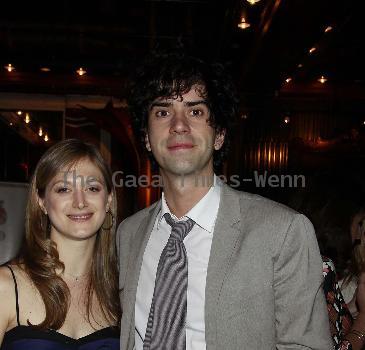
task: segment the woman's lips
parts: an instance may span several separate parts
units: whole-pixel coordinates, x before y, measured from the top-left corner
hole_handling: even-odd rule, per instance
[[[81,222],[89,220],[92,217],[93,213],[89,213],[85,214],[78,214],[72,215],[74,214],[67,215],[69,219],[71,219],[73,221]]]

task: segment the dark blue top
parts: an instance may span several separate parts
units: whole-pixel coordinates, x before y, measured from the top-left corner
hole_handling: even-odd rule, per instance
[[[5,333],[2,345],[0,350],[119,350],[119,331],[117,327],[108,327],[94,332],[86,336],[76,339],[64,335],[54,330],[41,330],[28,326],[20,325],[19,318],[19,313],[18,292],[16,279],[14,273],[11,268],[7,266],[10,270],[14,279],[16,299],[17,326]]]

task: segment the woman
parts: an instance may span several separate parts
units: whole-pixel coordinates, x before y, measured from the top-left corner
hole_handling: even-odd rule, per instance
[[[348,304],[353,317],[356,318],[358,313],[356,302],[356,290],[360,273],[365,271],[365,208],[360,208],[352,218],[350,227],[352,246],[352,252],[350,262],[344,274],[344,278],[340,282],[341,290],[345,300]]]
[[[69,139],[56,144],[45,153],[37,165],[31,182],[26,213],[25,238],[23,248],[18,258],[9,265],[0,267],[0,350],[26,350],[30,349],[47,350],[81,349],[85,350],[104,349],[119,349],[119,333],[117,327],[120,310],[118,294],[117,271],[117,263],[114,238],[115,226],[116,201],[111,172],[96,148],[79,140]]]
[[[326,299],[330,325],[330,329],[334,345],[334,350],[361,350],[365,348],[365,273],[362,273],[359,278],[359,283],[356,292],[356,301],[359,308],[358,316],[354,321],[352,318],[349,310],[343,298],[338,284],[335,270],[332,261],[327,258],[323,258],[324,291]]]

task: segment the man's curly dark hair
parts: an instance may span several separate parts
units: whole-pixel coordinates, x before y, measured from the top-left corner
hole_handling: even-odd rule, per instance
[[[230,77],[221,64],[208,64],[197,58],[181,54],[171,53],[169,54],[154,54],[148,57],[136,72],[135,76],[131,80],[129,88],[128,104],[135,133],[144,143],[145,135],[148,125],[148,113],[152,102],[158,98],[179,98],[186,93],[196,84],[204,87],[197,92],[206,100],[210,113],[209,123],[218,132],[225,130],[226,134],[224,143],[221,149],[214,152],[214,166],[219,167],[228,151],[231,135],[232,128],[237,114],[238,102],[236,95],[234,86]]]

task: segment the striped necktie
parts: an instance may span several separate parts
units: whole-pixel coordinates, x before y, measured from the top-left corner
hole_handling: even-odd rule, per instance
[[[185,221],[175,222],[169,213],[165,213],[164,217],[166,221],[171,227],[171,233],[167,243],[162,252],[159,261],[157,269],[153,296],[148,319],[145,337],[144,341],[143,350],[186,350],[186,330],[187,298],[188,272],[188,263],[186,250],[183,241],[186,236],[191,230],[196,222],[190,219]]]

